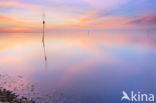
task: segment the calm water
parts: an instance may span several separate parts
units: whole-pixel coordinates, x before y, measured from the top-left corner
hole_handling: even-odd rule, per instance
[[[12,78],[19,76],[22,78],[22,82],[35,84],[39,88],[37,91],[41,94],[46,94],[52,95],[53,91],[56,90],[61,93],[63,93],[61,98],[65,99],[66,103],[121,103],[122,92],[123,90],[128,93],[132,90],[136,92],[140,91],[143,93],[152,93],[156,95],[156,32],[145,32],[141,31],[133,32],[97,32],[93,31],[88,34],[87,32],[57,32],[47,33],[45,39],[44,46],[41,41],[42,33],[16,33],[0,34],[0,75],[8,75]],[[16,85],[13,83],[9,85]]]

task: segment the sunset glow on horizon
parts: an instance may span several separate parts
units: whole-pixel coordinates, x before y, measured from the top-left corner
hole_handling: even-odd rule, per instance
[[[18,31],[27,32],[38,32],[42,30],[42,15],[44,11],[46,15],[46,29],[47,31],[58,30],[91,30],[116,29],[136,29],[155,28],[156,26],[156,12],[155,14],[156,8],[156,1],[152,0],[139,0],[135,1],[131,0],[77,0],[32,0],[1,0],[0,3],[0,32],[20,32]]]

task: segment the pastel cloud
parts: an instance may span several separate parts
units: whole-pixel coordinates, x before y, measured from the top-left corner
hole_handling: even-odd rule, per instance
[[[136,19],[129,22],[131,24],[145,25],[156,25],[156,15],[154,16],[149,16],[141,18]]]
[[[147,15],[150,12],[155,12],[156,8],[151,4],[156,2],[155,1],[151,1],[145,0],[143,1],[139,0],[135,2],[131,0],[77,0],[43,0],[9,0],[1,0],[0,3],[0,31],[7,30],[23,31],[32,30],[41,30],[42,14],[44,10],[46,13],[46,29],[48,30],[61,29],[85,29],[92,28],[96,29],[115,28],[136,28],[137,26],[133,24],[145,24],[140,26],[151,25],[155,25],[155,16]],[[146,11],[146,15],[141,15],[145,13]],[[134,4],[134,10],[133,8],[132,10],[133,6]]]
[[[11,7],[9,6],[14,7],[22,8],[29,9],[39,9],[44,8],[40,5],[35,5],[37,4],[33,5],[35,4],[29,4],[16,1],[0,1],[0,6],[3,7]]]
[[[104,14],[97,12],[88,12],[87,15],[86,15],[78,20],[79,22],[85,24],[90,24],[88,23],[93,22],[108,16],[110,15],[108,14],[102,13]]]
[[[36,26],[40,23],[30,20],[22,20],[18,18],[14,18],[3,15],[0,15],[0,31],[27,31],[34,30],[40,27]]]
[[[19,20],[21,19],[9,17],[4,15],[0,15],[0,22],[3,23],[16,24],[24,24],[22,25],[30,24],[28,25],[32,24],[30,25],[34,24],[31,22],[35,22],[30,20],[29,21]]]

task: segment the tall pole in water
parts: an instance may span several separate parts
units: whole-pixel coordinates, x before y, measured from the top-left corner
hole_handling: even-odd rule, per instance
[[[42,41],[44,41],[44,37],[45,29],[45,14],[43,12],[43,32]]]
[[[42,41],[44,52],[44,56],[45,64],[45,68],[47,68],[47,59],[45,46],[45,40],[44,42],[45,37],[44,39],[45,33],[45,14],[43,12],[43,30]]]

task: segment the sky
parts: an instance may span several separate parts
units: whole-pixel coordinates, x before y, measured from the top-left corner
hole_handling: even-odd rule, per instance
[[[46,28],[47,31],[60,30],[103,30],[126,29],[139,29],[156,28],[156,0],[0,0],[0,32],[38,32],[42,30],[42,27],[43,13],[45,14]]]

